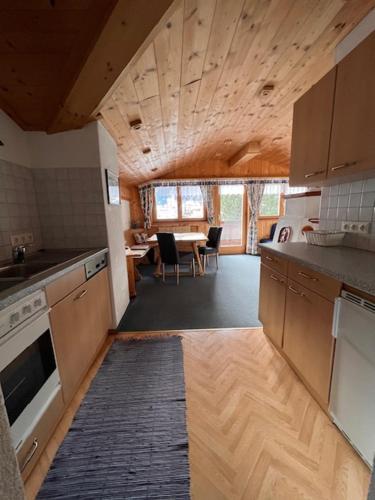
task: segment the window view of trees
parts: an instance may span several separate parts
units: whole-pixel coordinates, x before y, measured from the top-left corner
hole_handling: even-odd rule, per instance
[[[157,220],[202,219],[204,218],[204,205],[201,190],[199,186],[190,186],[188,185],[179,187],[173,186],[161,186],[155,188],[155,204],[156,218]]]
[[[279,206],[280,194],[274,193],[266,193],[266,191],[263,195],[260,207],[260,216],[265,216],[263,217],[270,216],[279,216]]]

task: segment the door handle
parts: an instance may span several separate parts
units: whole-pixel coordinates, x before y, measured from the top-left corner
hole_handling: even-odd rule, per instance
[[[84,289],[83,291],[74,298],[74,300],[78,300],[85,296],[87,293],[87,289]]]
[[[281,280],[276,276],[272,274],[271,273],[270,278],[273,280],[280,283],[280,284],[284,284],[284,281]]]
[[[266,260],[270,261],[274,261],[274,259],[266,255],[265,258]]]
[[[302,297],[306,297],[306,295],[304,293],[300,292],[291,286],[289,284],[288,288],[291,292]]]
[[[299,275],[305,278],[306,279],[308,279],[315,282],[319,281],[318,279],[307,274],[303,272],[298,272],[298,276]]]
[[[335,171],[340,169],[350,167],[355,165],[356,163],[357,165],[357,161],[353,161],[351,162],[347,162],[337,165],[333,167],[331,167],[331,171]]]
[[[25,459],[21,467],[20,468],[21,472],[23,472],[28,464],[31,460],[35,453],[38,447],[38,439],[36,438],[34,438],[32,446]]]
[[[325,172],[324,170],[321,170],[317,171],[305,174],[304,178],[305,177],[307,179],[314,176],[321,174]]]

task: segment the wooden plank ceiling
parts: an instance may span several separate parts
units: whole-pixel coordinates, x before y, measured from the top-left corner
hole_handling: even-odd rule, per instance
[[[249,142],[261,142],[261,152],[257,158],[287,166],[289,162],[292,112],[293,103],[334,65],[334,48],[375,5],[375,0],[176,0],[172,11],[150,42],[133,60],[120,77],[113,91],[98,110],[103,123],[117,140],[123,179],[131,183],[138,183],[176,169],[212,159],[228,160]],[[130,129],[129,122],[141,118],[143,125],[139,130]],[[267,96],[261,95],[264,85],[274,86]],[[147,155],[141,152],[147,148],[151,150]]]

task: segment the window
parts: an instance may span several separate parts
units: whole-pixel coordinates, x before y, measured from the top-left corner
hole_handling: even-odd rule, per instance
[[[280,186],[276,184],[277,185],[270,184],[266,184],[265,187],[260,207],[260,217],[278,217],[280,210]]]
[[[181,219],[203,219],[204,215],[204,210],[203,199],[201,190],[199,186],[181,186],[180,190],[181,192]]]
[[[156,217],[159,220],[174,220],[178,218],[178,210],[177,191],[176,187],[163,186],[161,187],[155,187],[155,195]]]
[[[201,190],[199,186],[191,186],[187,185],[182,187],[170,186],[155,187],[155,212],[156,220],[191,220],[204,219],[205,215],[204,205]]]

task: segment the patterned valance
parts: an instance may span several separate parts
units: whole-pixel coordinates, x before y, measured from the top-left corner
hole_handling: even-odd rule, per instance
[[[139,191],[145,190],[150,187],[154,188],[164,186],[182,186],[186,185],[193,186],[203,186],[226,185],[236,185],[240,184],[247,185],[256,183],[259,184],[288,184],[288,178],[209,178],[207,179],[160,179],[147,182],[138,186]]]

